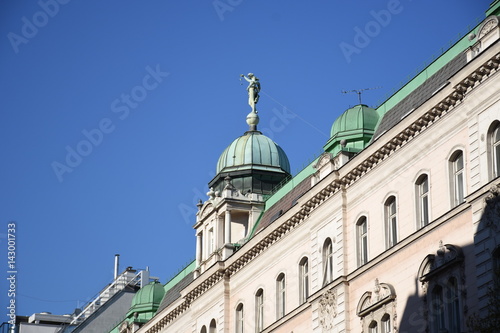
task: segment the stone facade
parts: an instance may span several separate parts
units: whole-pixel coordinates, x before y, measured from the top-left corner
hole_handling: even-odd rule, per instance
[[[466,332],[466,318],[473,313],[485,314],[487,288],[490,284],[500,241],[499,188],[500,184],[494,135],[500,126],[500,48],[498,18],[489,16],[470,38],[470,46],[447,61],[464,64],[446,72],[435,72],[434,80],[445,79],[439,88],[420,97],[420,102],[397,119],[390,109],[378,111],[384,113],[379,126],[388,126],[382,133],[376,133],[370,144],[358,153],[341,152],[334,156],[327,152],[312,164],[308,175],[296,180],[295,186],[277,192],[281,197],[272,205],[261,195],[237,192],[229,178],[223,193],[209,193],[209,199],[200,205],[195,228],[199,239],[194,280],[181,290],[178,298],[164,307],[138,331],[143,332],[392,332]],[[410,93],[406,98],[417,98]]]

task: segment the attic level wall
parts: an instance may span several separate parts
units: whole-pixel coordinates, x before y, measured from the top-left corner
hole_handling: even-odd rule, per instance
[[[471,191],[474,192],[486,184],[492,179],[491,170],[492,166],[490,162],[488,142],[487,137],[489,128],[494,121],[500,121],[500,94],[498,94],[498,88],[500,85],[500,77],[498,73],[488,81],[483,83],[484,86],[479,89],[472,91],[468,97],[468,118],[470,154],[470,159],[471,165],[470,169],[471,177]]]

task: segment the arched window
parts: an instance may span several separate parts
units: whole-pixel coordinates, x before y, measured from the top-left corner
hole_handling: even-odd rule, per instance
[[[255,297],[255,305],[256,307],[255,312],[256,328],[256,332],[261,332],[264,328],[264,294],[263,289],[260,289],[256,292]]]
[[[417,215],[418,227],[421,228],[425,226],[429,223],[429,184],[428,177],[425,173],[417,179],[416,185],[417,207]]]
[[[307,299],[309,295],[309,274],[308,257],[303,257],[299,264],[299,300],[300,304],[303,304]]]
[[[492,178],[500,177],[500,122],[497,122],[493,127],[491,131],[489,136],[490,146],[491,165],[492,173]]]
[[[464,202],[464,159],[462,151],[457,151],[453,153],[450,159],[450,166],[451,182],[452,202],[452,206],[454,207]]]
[[[332,242],[330,238],[327,238],[324,243],[323,248],[323,286],[333,281],[333,246]]]
[[[438,333],[445,329],[445,314],[443,296],[443,289],[440,285],[436,285],[432,291],[431,318],[430,316],[431,321],[431,325],[432,329],[431,332]]]
[[[285,273],[280,273],[276,281],[276,287],[277,293],[276,297],[277,313],[277,319],[282,318],[285,314],[286,292]]]
[[[216,328],[216,323],[215,319],[212,319],[210,323],[209,329],[209,333],[216,333],[217,327]]]
[[[459,283],[460,279],[456,278],[463,274],[463,266],[464,257],[462,249],[458,246],[450,244],[444,244],[440,241],[438,249],[435,254],[431,254],[427,255],[420,265],[418,272],[419,279],[429,291],[425,296],[425,301],[427,304],[427,320],[430,333],[457,332],[462,332],[462,328],[464,309],[461,304],[461,300],[464,295],[464,286]]]
[[[378,333],[378,326],[376,321],[372,321],[369,326],[369,333]]]
[[[244,333],[244,307],[242,303],[241,303],[236,306],[235,320],[236,318],[235,327],[235,332],[238,333]]]
[[[390,315],[386,313],[387,314],[384,314],[381,320],[381,333],[389,333],[393,332],[391,328],[391,324]]]
[[[446,288],[447,296],[446,302],[447,300],[447,314],[448,328],[449,326],[448,332],[460,332],[460,315],[459,296],[458,285],[457,281],[455,277],[452,277],[448,280]]]
[[[206,326],[203,326],[200,332],[201,333],[207,333]]]
[[[364,265],[368,260],[368,236],[367,219],[363,216],[358,220],[356,224],[357,250],[357,260],[358,266]]]
[[[396,203],[396,199],[393,195],[386,200],[384,207],[385,226],[386,230],[386,247],[389,248],[393,246],[398,243],[398,239],[397,232],[398,234]]]

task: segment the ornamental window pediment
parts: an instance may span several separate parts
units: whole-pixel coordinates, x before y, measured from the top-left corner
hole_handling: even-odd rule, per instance
[[[443,272],[448,271],[456,265],[463,262],[464,257],[462,249],[458,246],[447,244],[443,245],[443,241],[440,241],[439,248],[436,252],[436,254],[431,254],[427,255],[421,264],[418,273],[419,278],[420,282],[424,283],[429,281],[435,276]]]
[[[357,305],[357,315],[361,318],[362,332],[373,332],[375,327],[381,327],[384,332],[397,332],[396,317],[396,295],[394,287],[390,284],[386,283],[380,283],[378,279],[376,279],[374,289],[363,294]]]
[[[392,285],[385,283],[379,283],[378,278],[375,281],[375,287],[373,291],[369,291],[365,292],[358,303],[357,310],[357,316],[363,317],[378,309],[382,307],[386,304],[392,301],[396,298],[396,294],[394,289]]]
[[[467,51],[467,61],[471,60],[479,54],[489,46],[493,44],[496,40],[500,38],[499,18],[495,15],[487,17],[479,27],[476,34],[472,33],[469,36],[469,40],[472,41],[475,39],[476,41]]]

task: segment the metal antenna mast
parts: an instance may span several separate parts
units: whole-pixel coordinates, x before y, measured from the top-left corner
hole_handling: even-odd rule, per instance
[[[380,89],[382,87],[376,87],[372,88],[358,89],[346,91],[341,91],[341,93],[345,94],[350,93],[354,93],[358,94],[359,104],[362,104],[361,95],[363,91],[370,90]]]

